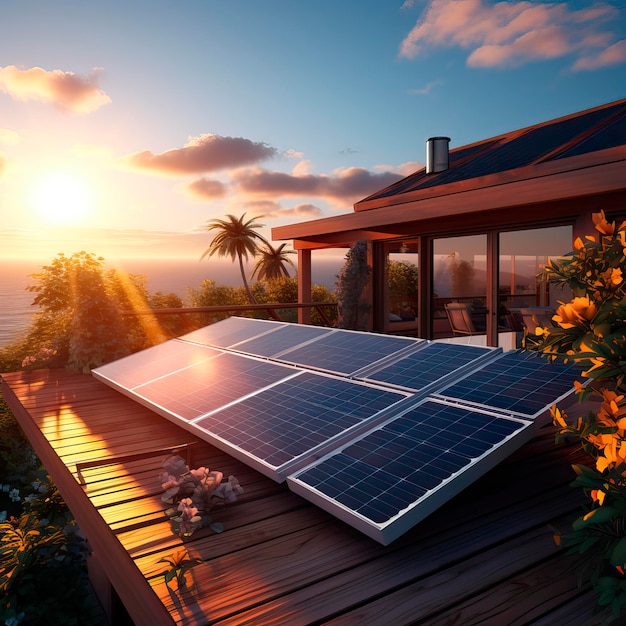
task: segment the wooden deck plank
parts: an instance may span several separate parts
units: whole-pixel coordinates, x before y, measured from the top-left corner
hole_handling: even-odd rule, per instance
[[[66,498],[138,626],[160,624],[349,624],[470,623],[527,615],[546,623],[582,623],[592,618],[593,602],[577,603],[580,593],[568,575],[571,564],[552,542],[549,524],[577,510],[582,495],[568,486],[573,477],[569,464],[577,459],[575,447],[555,447],[551,429],[544,429],[529,443],[390,546],[382,546],[203,441],[191,447],[192,467],[203,465],[238,476],[246,492],[237,504],[214,511],[214,518],[225,523],[222,535],[203,528],[186,541],[172,534],[160,497],[161,456],[101,465],[83,470],[84,487],[77,482],[76,463],[155,449],[155,442],[178,445],[190,439],[189,433],[89,376],[54,370],[3,375],[3,387],[11,396],[17,417]],[[183,547],[204,562],[193,570],[195,590],[175,593],[164,585],[160,559]],[[568,610],[568,603],[576,603],[575,611]]]

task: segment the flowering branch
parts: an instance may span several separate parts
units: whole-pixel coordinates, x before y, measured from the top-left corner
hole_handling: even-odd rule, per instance
[[[161,498],[163,502],[175,505],[177,508],[168,509],[166,512],[171,519],[173,531],[183,537],[187,537],[203,526],[209,526],[216,532],[222,532],[223,528],[221,524],[213,522],[208,513],[216,506],[235,502],[244,491],[235,477],[230,475],[224,483],[222,472],[211,470],[205,467],[190,470],[184,460],[178,454],[171,454],[163,463],[164,470],[161,476],[161,481],[164,492]]]

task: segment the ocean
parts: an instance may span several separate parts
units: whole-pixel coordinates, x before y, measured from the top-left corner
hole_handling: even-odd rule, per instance
[[[198,288],[204,279],[213,279],[217,284],[228,285],[242,285],[238,265],[227,260],[213,258],[201,261],[188,258],[156,259],[152,258],[135,258],[106,261],[105,268],[118,267],[129,273],[146,275],[148,290],[153,293],[158,291],[177,294],[188,304],[189,288]],[[32,315],[37,309],[31,305],[36,294],[26,290],[27,286],[35,283],[29,275],[41,271],[42,266],[48,264],[52,260],[0,259],[0,347],[7,345],[28,327]],[[314,256],[312,275],[313,284],[325,285],[330,291],[335,291],[336,277],[343,263],[343,258],[322,258],[317,261]]]

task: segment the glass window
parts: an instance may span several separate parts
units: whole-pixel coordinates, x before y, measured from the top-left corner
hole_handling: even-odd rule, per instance
[[[521,339],[525,327],[532,333],[537,324],[542,324],[551,318],[559,301],[569,301],[571,296],[563,288],[547,282],[545,268],[548,258],[564,255],[572,249],[572,226],[546,228],[500,233],[500,246],[498,306],[500,326],[507,328],[516,333],[516,347],[521,346]]]
[[[404,334],[413,334],[417,333],[418,303],[418,240],[404,240],[396,242],[386,242],[385,247],[385,289],[384,306],[385,332]]]
[[[486,293],[487,284],[486,277],[486,250],[487,242],[486,235],[467,236],[436,239],[433,243],[433,338],[438,338],[485,335],[487,310]]]

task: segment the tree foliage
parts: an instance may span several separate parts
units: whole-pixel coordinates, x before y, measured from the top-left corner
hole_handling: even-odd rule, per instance
[[[148,307],[145,277],[125,274],[116,270],[106,270],[103,258],[83,251],[69,256],[60,254],[38,272],[32,275],[33,283],[27,289],[35,294],[33,305],[38,307],[28,330],[0,352],[0,361],[3,371],[49,367],[67,367],[81,371],[85,371],[162,340],[165,336],[154,322],[147,323],[132,316],[123,316],[121,312]]]
[[[258,249],[258,253],[260,257],[255,266],[252,275],[257,277],[259,281],[272,280],[284,277],[289,277],[287,266],[296,267],[288,255],[295,254],[295,250],[285,250],[286,243],[282,243],[277,249],[269,244]]]
[[[206,256],[212,257],[215,253],[220,257],[230,257],[233,261],[238,260],[243,283],[250,302],[255,303],[255,299],[247,281],[244,265],[244,261],[250,257],[254,258],[257,254],[259,249],[259,243],[271,247],[269,243],[256,229],[262,228],[263,224],[257,223],[257,218],[245,219],[245,213],[239,218],[231,214],[226,215],[226,219],[215,219],[208,222],[205,231],[217,231],[209,247],[203,253],[199,259],[203,260]]]

